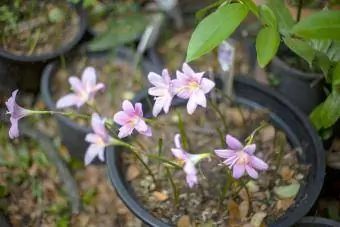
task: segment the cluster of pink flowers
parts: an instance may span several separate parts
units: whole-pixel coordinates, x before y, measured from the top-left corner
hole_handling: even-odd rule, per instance
[[[207,104],[206,94],[210,92],[215,86],[214,82],[208,79],[203,77],[203,72],[196,73],[188,64],[184,63],[182,67],[182,72],[176,71],[176,79],[171,80],[168,70],[164,69],[161,76],[150,71],[148,78],[153,87],[149,88],[148,93],[153,96],[155,101],[152,112],[154,116],[158,116],[161,111],[168,113],[174,96],[188,100],[187,105],[187,111],[191,116],[199,105],[206,108]],[[242,145],[242,143],[230,135],[226,135],[226,139],[227,149],[216,149],[215,154],[224,159],[223,163],[231,169],[233,177],[237,179],[241,177],[246,173],[253,178],[258,178],[258,174],[257,170],[263,171],[268,169],[268,165],[263,161],[254,155],[256,145],[252,144]],[[68,79],[71,86],[72,93],[66,95],[57,101],[56,108],[62,108],[74,106],[80,108],[83,104],[93,105],[95,94],[99,91],[104,89],[104,84],[96,82],[97,76],[94,68],[89,67],[84,70],[81,81],[78,77],[73,76]],[[148,121],[143,117],[143,110],[141,102],[134,104],[125,99],[122,104],[122,111],[117,112],[113,117],[112,121],[120,125],[118,136],[121,139],[131,135],[135,131],[146,136],[152,136],[151,127],[145,123]],[[93,132],[86,135],[85,140],[90,144],[85,155],[85,165],[90,164],[97,155],[100,160],[104,161],[104,152],[106,146],[113,145],[115,139],[110,136],[106,128],[107,119],[100,117],[98,113],[92,113],[91,124]],[[211,153],[195,154],[191,154],[182,148],[180,134],[176,134],[174,138],[175,148],[171,149],[172,153],[178,160],[186,174],[186,180],[189,187],[194,187],[198,182],[197,171],[195,165],[203,159],[211,156]],[[7,108],[10,115],[11,127],[9,131],[10,139],[19,136],[18,122],[21,118],[34,113],[39,113],[39,111],[28,110],[19,106],[15,101],[18,90],[16,90],[6,103]]]

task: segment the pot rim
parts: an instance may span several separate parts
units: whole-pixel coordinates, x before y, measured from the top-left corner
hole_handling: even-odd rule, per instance
[[[323,224],[329,226],[340,226],[340,223],[331,219],[324,218],[322,217],[307,216],[303,218],[296,224]]]
[[[255,81],[240,77],[235,77],[235,82],[249,86],[261,91],[269,96],[272,96],[277,101],[281,103],[301,122],[310,135],[312,139],[311,143],[315,150],[317,156],[315,169],[317,169],[314,181],[315,185],[309,188],[308,192],[309,200],[304,202],[302,205],[295,207],[294,214],[298,217],[303,217],[311,209],[317,198],[321,190],[325,173],[325,157],[322,143],[315,129],[309,121],[307,116],[303,114],[300,110],[293,106],[290,102],[273,90],[271,88],[261,85]],[[118,155],[117,151],[114,151],[114,147],[108,147],[106,154],[106,162],[110,180],[118,195],[129,209],[141,220],[148,225],[155,227],[170,227],[171,225],[160,220],[155,217],[144,208],[142,204],[138,202],[127,186],[120,168],[116,164],[121,155]],[[299,220],[285,219],[285,225],[275,223],[275,227],[283,227],[290,226]]]
[[[26,56],[24,55],[17,55],[7,51],[0,47],[0,57],[20,62],[42,62],[50,60],[56,57],[64,54],[71,50],[82,38],[85,33],[87,26],[87,12],[73,5],[70,5],[70,9],[71,8],[77,12],[77,15],[79,19],[79,23],[78,26],[79,30],[76,36],[68,43],[57,49],[52,52],[39,55]]]

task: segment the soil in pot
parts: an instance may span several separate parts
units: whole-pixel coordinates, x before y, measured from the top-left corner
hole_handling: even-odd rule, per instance
[[[52,80],[52,92],[51,90],[53,101],[56,103],[58,99],[70,92],[70,86],[67,79],[72,75],[81,78],[83,71],[86,67],[92,66],[96,69],[97,79],[97,83],[100,82],[105,84],[105,91],[97,93],[95,97],[97,111],[102,115],[110,117],[121,108],[121,100],[134,98],[135,94],[141,90],[146,85],[146,79],[140,67],[134,68],[132,65],[131,61],[118,58],[114,55],[93,56],[84,54],[77,54],[76,56],[66,63],[66,67],[60,67],[56,73]],[[84,114],[88,114],[91,110],[85,105],[79,109],[78,112]],[[75,120],[79,123],[87,126],[88,124],[87,120],[76,118]],[[67,108],[66,107],[65,111],[72,110]]]
[[[152,134],[163,138],[162,154],[172,160],[171,148],[175,148],[173,141],[174,134],[179,133],[178,124],[178,111],[181,114],[191,153],[205,153],[217,148],[226,148],[225,143],[218,133],[217,128],[242,140],[248,136],[263,122],[269,123],[255,135],[254,140],[257,145],[256,155],[266,161],[269,165],[269,170],[259,174],[259,180],[254,180],[246,176],[237,181],[230,176],[226,177],[227,166],[221,165],[221,159],[214,157],[200,162],[197,167],[199,178],[199,184],[193,189],[189,189],[185,181],[185,175],[182,169],[168,168],[178,191],[178,203],[174,199],[174,191],[169,180],[164,165],[159,165],[158,160],[148,158],[147,164],[155,174],[157,182],[153,182],[152,177],[148,175],[143,167],[133,155],[127,152],[123,154],[124,162],[126,166],[126,176],[139,200],[152,215],[165,222],[180,226],[203,226],[207,224],[213,226],[251,226],[256,227],[268,225],[284,214],[289,207],[294,205],[294,200],[308,173],[310,167],[299,162],[300,153],[303,148],[299,147],[291,147],[286,140],[283,132],[268,122],[268,111],[264,109],[250,109],[234,105],[230,107],[223,104],[219,104],[220,111],[226,118],[227,129],[223,129],[222,123],[214,110],[210,109],[198,109],[191,117],[187,114],[185,109],[180,107],[166,115],[160,117],[153,123],[157,129]],[[136,147],[140,147],[142,151],[157,155],[159,141],[142,136],[138,136],[131,141]]]
[[[160,41],[157,51],[167,68],[172,71],[178,69],[185,60],[186,53],[187,49],[191,36],[193,32],[193,29],[188,29],[177,32],[170,31],[164,35]],[[234,74],[237,75],[245,75],[249,74],[250,70],[250,58],[245,40],[239,39],[237,42],[235,39],[235,45]],[[206,71],[208,68],[211,72],[220,73],[222,70],[219,64],[217,57],[217,50],[215,50],[210,53],[203,56],[192,62],[191,65],[195,67],[199,71]]]
[[[2,16],[0,20],[1,35],[0,39],[1,49],[14,55],[21,56],[35,56],[50,53],[69,43],[78,35],[80,20],[75,10],[71,8],[69,4],[65,1],[59,1],[49,0],[47,1],[1,1],[5,3],[0,7],[0,11]]]

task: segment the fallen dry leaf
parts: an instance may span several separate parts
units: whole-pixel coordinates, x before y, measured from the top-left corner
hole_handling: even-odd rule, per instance
[[[286,181],[290,180],[293,176],[294,175],[294,171],[289,167],[287,166],[283,166],[280,170],[280,174],[283,180]]]
[[[263,212],[258,212],[256,213],[255,213],[251,220],[251,222],[250,222],[253,227],[260,227],[264,219],[267,215],[267,213]]]
[[[229,225],[232,226],[236,226],[240,221],[240,212],[238,204],[234,201],[233,200],[229,200],[227,205],[229,213]]]
[[[247,191],[244,187],[243,189],[240,190],[239,194],[240,198],[241,198],[246,201],[250,200],[249,199]]]
[[[278,200],[276,204],[276,209],[285,211],[286,210],[291,206],[294,200],[292,198],[288,199]]]
[[[165,194],[157,191],[153,192],[153,196],[157,199],[156,200],[163,202],[161,201],[164,201],[168,199],[168,195]]]
[[[191,227],[190,219],[189,216],[185,215],[183,216],[179,219],[177,223],[177,227]]]
[[[140,175],[140,171],[137,167],[137,166],[132,164],[130,165],[129,166],[127,170],[127,175],[126,179],[129,181],[133,180]]]
[[[259,132],[261,139],[262,142],[265,142],[273,140],[273,139],[275,135],[275,129],[272,125],[268,126],[264,128]]]
[[[240,216],[241,219],[243,219],[247,217],[249,210],[249,201],[242,201],[239,206]]]

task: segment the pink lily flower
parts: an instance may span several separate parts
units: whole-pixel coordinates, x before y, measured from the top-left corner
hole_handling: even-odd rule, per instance
[[[148,81],[155,86],[148,89],[148,93],[153,96],[155,96],[155,103],[153,107],[153,116],[157,116],[163,108],[163,112],[168,113],[169,111],[170,106],[174,95],[172,93],[170,89],[171,89],[171,79],[169,73],[167,69],[162,70],[162,76],[159,75],[153,72],[150,72],[148,76]]]
[[[142,105],[141,103],[136,103],[134,107],[130,101],[127,100],[123,101],[122,107],[123,111],[121,111],[115,114],[113,118],[115,122],[122,126],[119,130],[118,138],[123,138],[130,135],[131,135],[134,129],[140,133],[147,136],[152,136],[151,128],[146,124],[143,118],[143,114]]]
[[[198,105],[202,106],[202,107],[206,108],[206,103],[207,103],[206,99],[205,94],[209,93],[215,85],[214,82],[206,78],[202,78],[204,73],[204,72],[195,73],[191,67],[185,62],[182,67],[183,72],[177,71],[177,78],[172,81],[173,90],[178,97],[185,99],[189,99],[187,105],[187,110],[189,114],[193,114]]]
[[[5,102],[8,112],[6,113],[11,115],[10,118],[11,126],[9,130],[9,137],[12,139],[19,136],[19,134],[18,121],[22,118],[27,116],[33,114],[33,111],[28,109],[26,109],[18,105],[15,100],[16,100],[16,96],[18,92],[18,90],[16,90],[12,92],[12,96]]]
[[[85,165],[87,165],[92,162],[95,157],[98,156],[98,158],[102,161],[104,161],[104,155],[105,147],[109,145],[112,138],[109,136],[107,131],[105,127],[105,119],[101,119],[99,115],[97,113],[93,113],[92,116],[91,121],[91,125],[94,133],[88,133],[85,138],[86,143],[87,142],[91,144],[90,145],[87,150],[85,156]]]
[[[216,149],[215,151],[216,155],[226,160],[223,163],[229,167],[233,172],[232,174],[234,178],[238,179],[244,175],[246,171],[248,175],[256,180],[258,177],[258,173],[256,170],[264,171],[268,169],[268,164],[259,158],[254,155],[256,148],[256,144],[250,144],[245,146],[237,139],[230,135],[226,135],[226,142],[229,149]]]
[[[186,180],[189,187],[192,188],[198,183],[197,171],[195,167],[196,164],[201,160],[206,157],[209,157],[210,155],[209,153],[197,154],[191,154],[187,152],[182,148],[180,134],[176,134],[174,137],[175,148],[171,149],[173,155],[179,160],[181,164],[184,164],[183,169],[186,174]]]
[[[92,103],[95,95],[97,91],[104,89],[105,85],[102,83],[96,83],[96,73],[94,68],[92,67],[87,67],[83,72],[81,81],[78,77],[72,76],[69,78],[69,82],[71,86],[71,90],[75,91],[74,92],[66,95],[58,100],[56,104],[57,109],[58,108],[63,108],[73,106],[77,106],[75,107],[79,108],[86,103]]]

